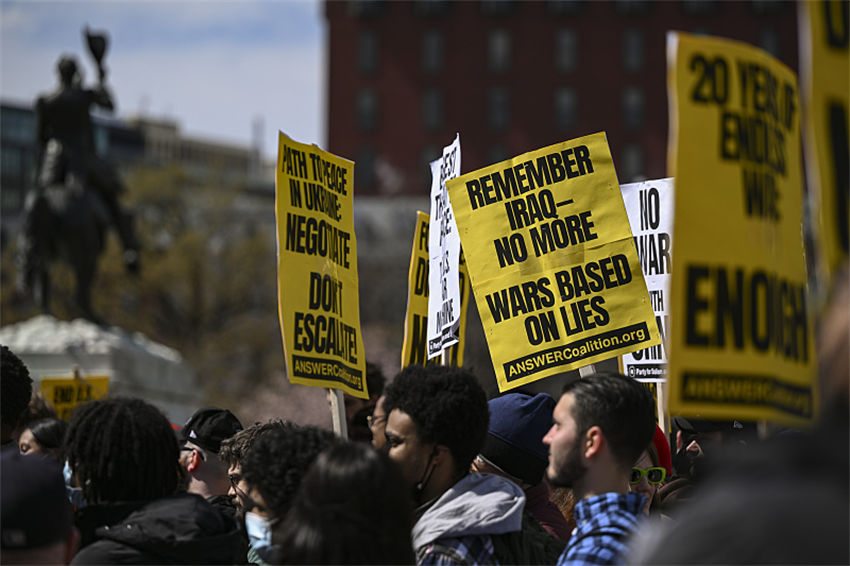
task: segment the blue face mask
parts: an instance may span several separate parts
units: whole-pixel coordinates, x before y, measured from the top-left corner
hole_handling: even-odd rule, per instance
[[[87,503],[83,495],[82,489],[78,487],[71,487],[72,472],[67,461],[65,461],[63,469],[63,474],[65,482],[66,494],[69,500],[76,509],[84,508],[87,504]]]
[[[261,558],[264,558],[272,546],[272,540],[273,520],[263,517],[249,511],[245,513],[245,524],[246,530],[251,546],[257,551]]]

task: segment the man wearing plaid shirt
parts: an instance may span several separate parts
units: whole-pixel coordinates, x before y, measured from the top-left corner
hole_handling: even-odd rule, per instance
[[[470,472],[471,463],[482,447],[488,430],[489,413],[486,395],[473,374],[462,368],[435,366],[407,366],[387,387],[384,405],[388,417],[385,432],[387,454],[399,467],[410,488],[417,506],[412,534],[413,548],[418,566],[490,565],[500,563],[493,537],[521,531],[525,496],[520,487],[501,476]]]
[[[566,549],[559,559],[558,566],[586,564],[593,565],[617,564],[623,561],[628,538],[637,526],[645,496],[629,492],[629,476],[634,463],[652,439],[655,426],[654,405],[647,388],[640,383],[619,374],[596,374],[567,384],[554,410],[552,427],[542,441],[551,449],[547,476],[552,485],[571,488],[578,502],[574,509],[576,527]]]

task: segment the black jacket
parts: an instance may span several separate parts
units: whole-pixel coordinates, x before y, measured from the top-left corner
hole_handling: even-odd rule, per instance
[[[147,502],[114,523],[107,522],[92,528],[98,517],[108,517],[110,509],[115,511],[120,505],[97,506],[78,516],[78,526],[83,534],[84,544],[87,532],[93,533],[94,541],[81,549],[72,560],[72,564],[233,564],[244,562],[244,555],[239,556],[241,545],[240,534],[235,522],[198,495],[183,493],[169,497]]]

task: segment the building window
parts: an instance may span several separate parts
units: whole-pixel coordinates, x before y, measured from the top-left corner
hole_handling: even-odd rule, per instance
[[[444,108],[442,91],[436,87],[430,87],[423,90],[422,103],[422,113],[423,125],[426,130],[432,132],[440,129],[443,125]]]
[[[21,177],[22,173],[22,165],[21,152],[18,148],[12,147],[5,147],[0,155],[2,158],[2,177],[9,177],[17,179]]]
[[[104,127],[95,125],[93,128],[93,135],[96,153],[99,155],[107,155],[109,152],[109,142],[108,133]]]
[[[0,131],[0,135],[4,141],[9,141],[26,144],[35,143],[36,133],[36,121],[35,114],[26,114],[9,111],[3,113],[3,127]]]
[[[433,144],[429,144],[423,147],[420,160],[421,164],[422,180],[422,186],[430,188],[432,184],[432,175],[430,165],[431,162],[441,157],[441,148]]]
[[[510,120],[510,95],[506,88],[502,87],[493,87],[488,92],[487,108],[488,112],[488,122],[492,130],[502,130],[508,127]]]
[[[751,9],[754,14],[762,16],[767,15],[776,15],[788,9],[793,4],[784,0],[751,0],[750,5]]]
[[[618,14],[625,16],[639,15],[648,13],[651,10],[653,2],[650,0],[615,0],[614,7]]]
[[[644,179],[644,157],[642,148],[634,144],[627,144],[624,149],[622,163],[622,170],[619,176],[622,182],[635,182]]]
[[[365,190],[367,192],[374,192],[376,188],[375,185],[375,152],[371,147],[365,146],[357,150],[355,165],[355,191]]]
[[[430,30],[425,32],[422,39],[422,70],[428,73],[437,73],[443,70],[445,54],[444,45],[444,37],[441,31],[435,30]]]
[[[511,157],[508,153],[507,149],[503,145],[499,143],[494,143],[488,147],[487,152],[487,156],[488,164],[493,164],[501,162],[506,160]]]
[[[644,98],[642,90],[637,86],[629,86],[624,89],[622,96],[623,122],[629,130],[635,131],[641,129],[643,125],[644,115]]]
[[[379,43],[377,35],[372,31],[368,30],[364,30],[359,33],[357,43],[357,55],[358,69],[365,74],[373,74],[377,72],[379,64]]]
[[[23,189],[16,187],[15,188],[7,187],[0,194],[0,206],[6,213],[19,212],[22,206],[23,196]]]
[[[778,32],[773,28],[761,28],[759,35],[759,46],[766,51],[778,59],[780,58],[781,50],[781,44]]]
[[[424,16],[441,16],[449,13],[451,6],[451,2],[448,0],[416,0],[414,4],[417,14]]]
[[[555,53],[556,69],[561,72],[570,72],[575,70],[577,66],[578,56],[578,39],[576,31],[568,28],[557,30],[555,40]]]
[[[642,30],[637,28],[627,28],[623,36],[623,62],[625,70],[629,72],[638,72],[642,70],[644,65],[644,38]]]
[[[382,15],[386,8],[386,0],[349,0],[347,4],[348,12],[352,17],[363,18],[374,18]]]
[[[378,120],[378,96],[372,89],[366,88],[358,90],[356,101],[356,111],[357,127],[363,132],[372,132],[377,128]]]
[[[567,86],[561,86],[556,88],[554,98],[554,112],[555,122],[560,131],[569,130],[575,127],[577,115],[577,96],[574,88]]]
[[[576,16],[584,9],[585,1],[583,0],[548,0],[547,5],[547,9],[549,13],[561,16]]]
[[[488,40],[488,58],[490,71],[497,72],[505,72],[510,69],[511,59],[511,38],[508,32],[502,29],[498,29],[490,32]]]
[[[507,15],[513,13],[516,7],[516,2],[513,0],[481,0],[481,12],[488,15]]]
[[[721,7],[721,2],[718,0],[682,0],[682,7],[685,13],[693,16],[706,15],[718,12]]]

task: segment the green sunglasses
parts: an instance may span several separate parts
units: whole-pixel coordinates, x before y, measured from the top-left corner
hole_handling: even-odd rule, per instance
[[[649,484],[656,485],[662,483],[666,477],[666,469],[662,467],[652,467],[647,469],[643,469],[638,467],[633,467],[630,476],[630,484],[633,485],[638,484],[643,476],[645,475]]]

